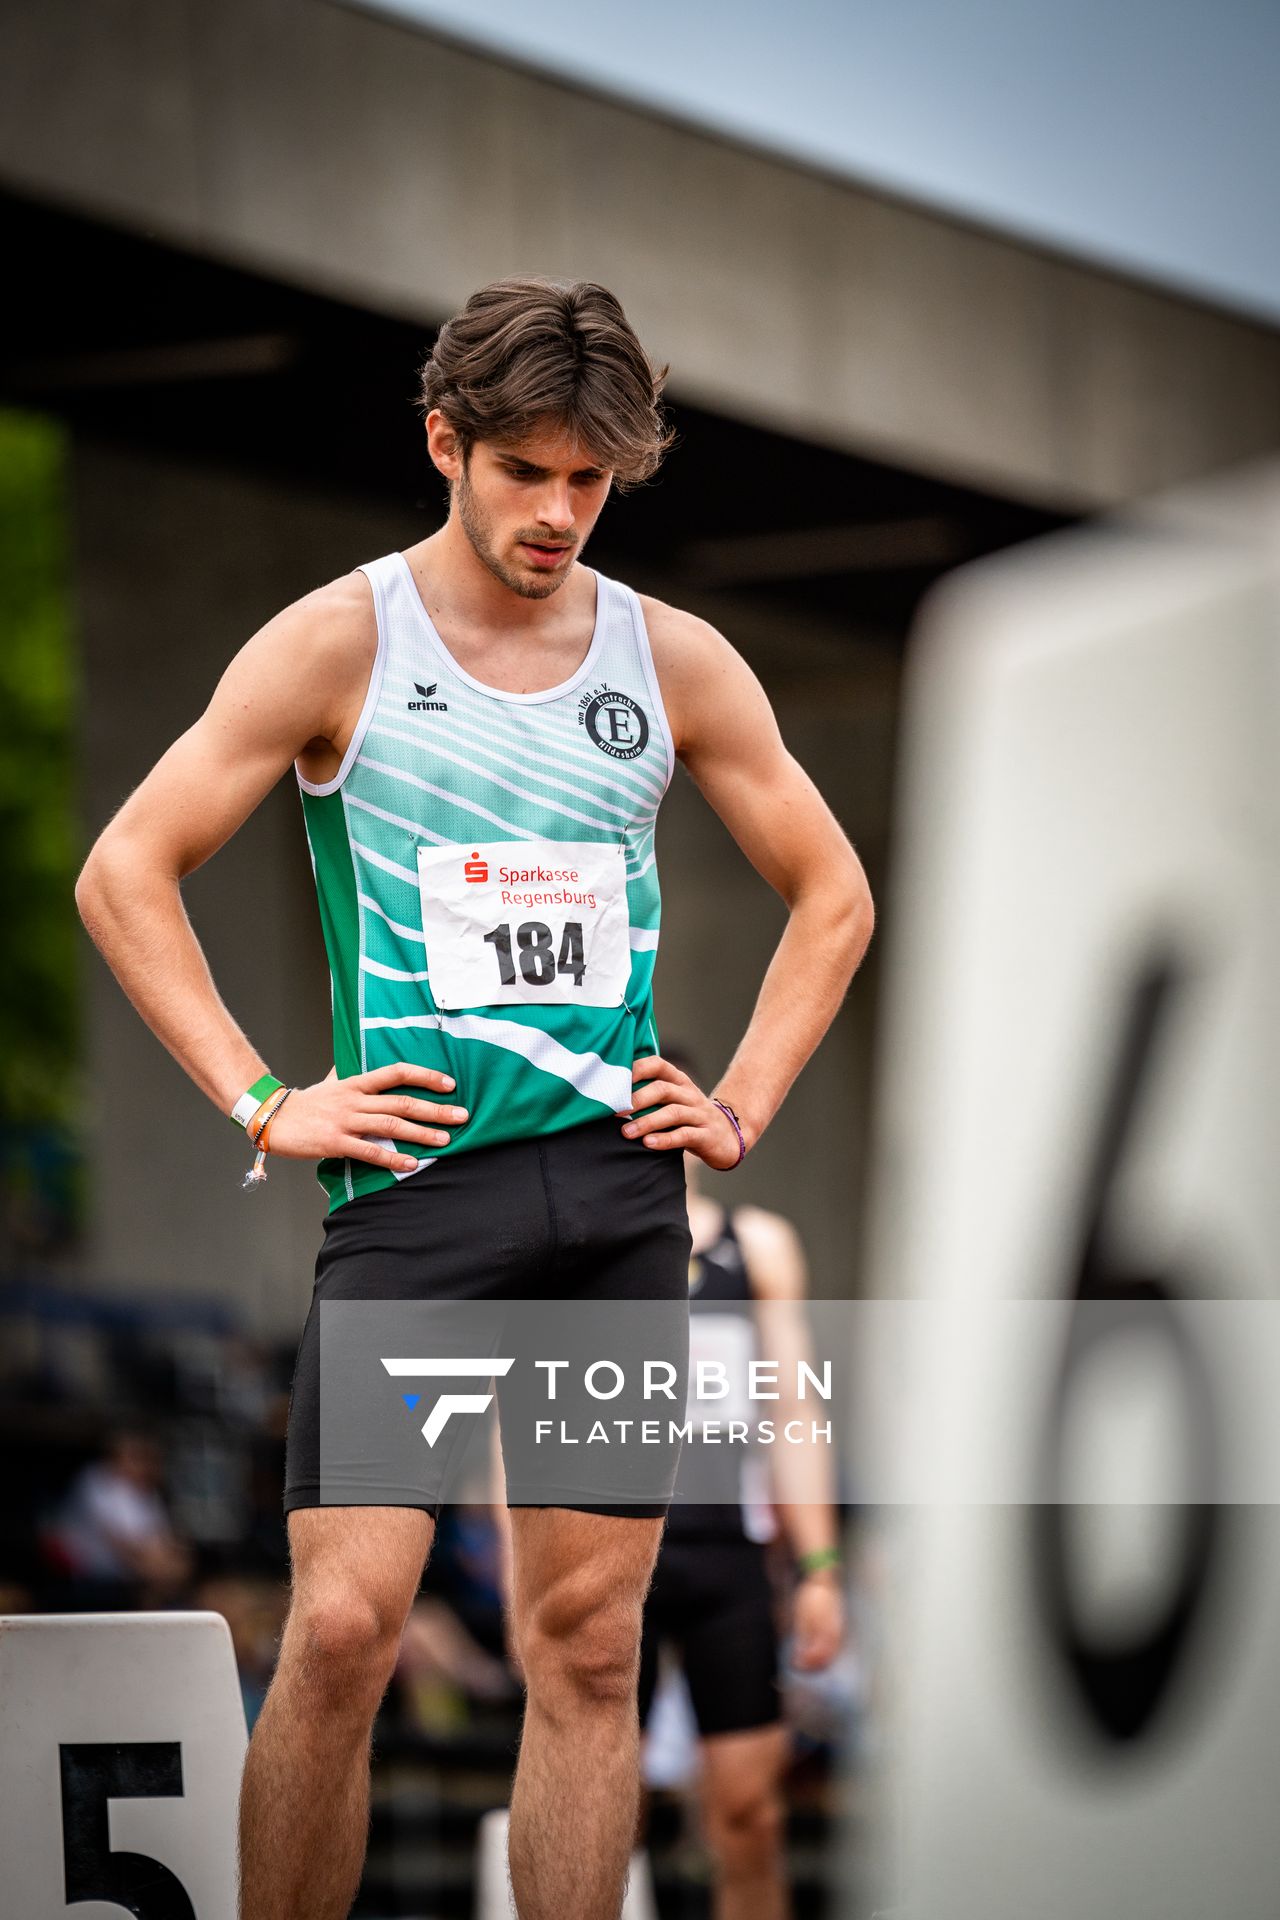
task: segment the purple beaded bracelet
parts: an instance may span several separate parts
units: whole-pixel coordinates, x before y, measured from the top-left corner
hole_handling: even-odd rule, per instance
[[[739,1156],[733,1167],[739,1166],[745,1157],[747,1151],[745,1139],[739,1119],[732,1107],[722,1100],[712,1096],[712,1101],[729,1119],[737,1136],[739,1145]]]

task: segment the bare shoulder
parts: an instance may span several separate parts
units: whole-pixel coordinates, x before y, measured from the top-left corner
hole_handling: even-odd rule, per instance
[[[255,639],[270,640],[272,651],[297,650],[309,668],[343,672],[358,672],[362,665],[366,676],[376,650],[376,620],[371,589],[366,576],[357,569],[314,589],[286,607],[262,628]]]
[[[670,674],[674,680],[703,671],[719,659],[738,657],[728,641],[713,625],[699,616],[647,594],[639,594],[639,599],[655,661],[661,674]]]
[[[754,676],[740,654],[717,628],[701,617],[650,595],[638,594],[664,702],[672,725],[678,752],[692,737],[699,712],[716,701],[735,685],[757,687]]]
[[[753,1205],[734,1208],[733,1220],[746,1263],[753,1293],[758,1297],[776,1299],[803,1298],[807,1290],[807,1270],[802,1241],[793,1223],[781,1214]]]
[[[254,706],[288,737],[296,739],[302,771],[310,778],[328,779],[333,746],[346,746],[361,709],[376,653],[377,633],[372,593],[365,575],[355,571],[316,588],[278,612],[241,649],[225,673],[215,701],[241,707]]]

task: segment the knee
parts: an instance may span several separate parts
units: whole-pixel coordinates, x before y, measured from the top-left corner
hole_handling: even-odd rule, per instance
[[[727,1870],[755,1870],[776,1857],[783,1841],[784,1813],[780,1795],[774,1789],[746,1787],[717,1797],[706,1809],[709,1842]]]
[[[396,1662],[402,1622],[390,1622],[366,1596],[344,1592],[314,1594],[295,1602],[290,1614],[287,1639],[292,1639],[296,1656],[312,1690],[329,1702],[344,1705],[366,1704],[371,1696],[375,1705],[389,1681]]]
[[[533,1609],[519,1632],[518,1643],[530,1696],[548,1705],[559,1700],[594,1707],[611,1706],[635,1710],[637,1698],[641,1605],[582,1588],[551,1593]]]

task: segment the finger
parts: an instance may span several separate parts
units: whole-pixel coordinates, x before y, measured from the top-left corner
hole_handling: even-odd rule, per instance
[[[462,1123],[468,1118],[468,1109],[421,1100],[409,1095],[394,1095],[374,1096],[361,1104],[360,1112],[375,1112],[384,1116],[398,1116],[420,1125]]]
[[[402,1153],[387,1142],[379,1142],[352,1134],[344,1137],[341,1143],[342,1157],[360,1161],[389,1170],[405,1172],[416,1170],[418,1163],[417,1155],[412,1157]]]
[[[687,1123],[695,1117],[687,1107],[669,1102],[651,1112],[639,1114],[624,1125],[622,1132],[628,1137],[642,1136],[653,1131]]]
[[[368,1137],[383,1137],[435,1147],[448,1145],[452,1136],[445,1129],[425,1127],[397,1116],[376,1112],[357,1113],[350,1122],[352,1131],[363,1137],[363,1128],[368,1127]]]
[[[688,1090],[668,1081],[659,1080],[645,1085],[636,1090],[631,1111],[650,1107],[660,1102],[666,1104],[687,1100]]]
[[[701,1136],[701,1131],[697,1126],[685,1125],[669,1131],[654,1131],[642,1137],[641,1144],[650,1149],[665,1150],[679,1148],[686,1148],[697,1151],[697,1143]]]
[[[633,1062],[632,1073],[633,1084],[656,1079],[663,1079],[673,1084],[687,1086],[694,1084],[689,1075],[657,1054]]]
[[[456,1083],[452,1077],[437,1070],[401,1060],[353,1077],[351,1082],[363,1091],[377,1093],[401,1085],[419,1085],[446,1092],[452,1091]]]

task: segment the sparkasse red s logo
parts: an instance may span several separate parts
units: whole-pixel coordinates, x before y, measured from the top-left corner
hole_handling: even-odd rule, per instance
[[[473,850],[471,857],[464,865],[464,878],[469,883],[486,883],[489,878],[489,867],[487,861],[480,858],[478,850]]]

